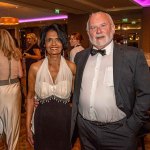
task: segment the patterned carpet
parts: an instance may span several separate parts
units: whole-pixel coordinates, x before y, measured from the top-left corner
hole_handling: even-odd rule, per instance
[[[150,150],[150,134],[149,134],[145,137],[144,141],[145,139],[144,143],[145,141],[145,150]],[[139,146],[138,150],[142,150],[143,149]]]

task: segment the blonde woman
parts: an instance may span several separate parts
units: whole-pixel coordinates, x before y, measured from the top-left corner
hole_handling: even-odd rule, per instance
[[[21,111],[20,113],[21,107],[21,95],[19,79],[17,78],[21,78],[23,75],[21,63],[20,61],[21,55],[20,51],[16,47],[13,39],[7,30],[1,29],[0,30],[0,116],[1,122],[3,126],[3,130],[6,135],[6,139],[7,147],[8,150],[15,150],[16,148],[17,143],[19,135],[20,127],[20,119]]]
[[[28,75],[29,69],[32,63],[33,63],[39,60],[40,58],[41,60],[41,54],[40,49],[37,43],[37,36],[33,33],[28,33],[26,38],[27,42],[27,44],[28,48],[26,49],[24,55],[23,53],[23,57],[27,60],[25,61],[26,67],[26,88],[28,92]]]

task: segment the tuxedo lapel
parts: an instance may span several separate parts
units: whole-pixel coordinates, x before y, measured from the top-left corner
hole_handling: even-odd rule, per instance
[[[83,74],[84,69],[88,58],[89,57],[91,48],[87,48],[89,49],[86,49],[84,54],[80,60],[79,61],[77,65],[78,70],[77,68],[76,81],[77,85],[75,86],[77,86],[76,90],[77,88],[77,100],[79,100],[80,91],[81,85]]]
[[[87,51],[87,54],[86,52],[84,58],[83,56],[81,63],[80,61],[79,73],[79,77],[82,79],[84,69],[88,58],[90,53]]]
[[[78,110],[78,108],[79,98],[81,85],[83,73],[88,57],[89,57],[91,48],[87,48],[89,49],[86,49],[75,58],[75,62],[77,66],[75,81],[75,88],[73,96],[73,101],[72,114],[71,129],[71,133],[70,140],[72,139],[73,133],[75,126],[76,118]],[[76,59],[77,57],[77,61]]]
[[[123,108],[123,106],[122,102],[118,97],[119,92],[118,91],[119,85],[121,74],[121,70],[123,66],[123,58],[124,54],[123,56],[123,51],[121,47],[119,45],[115,44],[114,44],[113,59],[113,70],[114,86],[116,99],[117,105],[119,108]]]

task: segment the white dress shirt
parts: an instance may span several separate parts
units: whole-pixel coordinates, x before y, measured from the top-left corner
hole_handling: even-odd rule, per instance
[[[126,116],[124,112],[119,109],[116,104],[115,92],[114,91],[113,70],[113,45],[114,47],[113,40],[108,46],[104,48],[106,51],[106,55],[103,56],[99,53],[93,56],[90,55],[85,66],[84,73],[83,71],[83,76],[81,85],[79,101],[79,111],[80,113],[85,119],[93,121],[106,122],[114,122],[120,120]]]

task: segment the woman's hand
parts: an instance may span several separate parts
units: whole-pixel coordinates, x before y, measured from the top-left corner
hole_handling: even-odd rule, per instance
[[[31,58],[32,56],[28,53],[24,53],[23,56],[25,58]]]
[[[33,148],[34,145],[33,134],[30,128],[29,130],[28,128],[27,133],[27,140]]]

